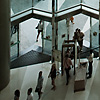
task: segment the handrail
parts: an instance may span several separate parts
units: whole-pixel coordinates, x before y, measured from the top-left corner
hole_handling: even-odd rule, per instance
[[[82,3],[79,5],[84,6],[91,9],[98,11],[99,11],[99,10],[89,6],[90,5],[86,5]]]
[[[55,14],[68,10],[79,6],[81,5],[79,4],[72,6],[62,10],[55,12]]]
[[[50,41],[53,41],[51,39],[43,38],[42,39]]]
[[[11,45],[12,48],[13,46],[20,43],[20,41],[17,42]]]
[[[92,50],[100,48],[100,46],[93,48],[89,48],[89,50],[88,50],[84,52],[80,52],[80,55],[85,53],[90,52],[90,49]]]

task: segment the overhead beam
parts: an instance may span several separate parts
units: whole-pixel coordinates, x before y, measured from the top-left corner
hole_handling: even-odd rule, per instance
[[[67,18],[71,18],[69,17],[82,13],[82,10],[80,9],[76,10],[75,10],[71,12],[63,14],[64,15],[58,16],[57,16],[55,21],[57,22]]]
[[[52,22],[52,17],[49,17],[45,15],[41,15],[33,13],[32,16],[34,18],[38,19],[42,19],[44,21]]]
[[[89,16],[98,20],[99,20],[99,14],[95,14],[94,12],[91,12],[87,10],[82,9],[82,14]]]
[[[32,14],[28,14],[28,15],[23,16],[19,15],[21,16],[16,16],[12,18],[11,19],[11,26],[16,25],[22,22],[31,18],[32,18]]]
[[[33,10],[33,13],[29,11],[24,11],[23,13],[16,15],[18,16],[11,17],[11,25],[15,25],[20,23],[31,18],[41,19],[45,21],[52,22],[52,16],[50,16],[49,17],[50,13],[45,12],[44,13],[44,14],[41,15],[41,12],[40,14],[36,13],[35,14]],[[88,8],[85,7],[85,10],[83,6],[81,10],[81,8],[79,9],[74,10],[70,12],[69,13],[65,11],[65,13],[59,16],[59,12],[58,12],[56,17],[55,18],[55,22],[57,22],[67,18],[71,18],[69,17],[77,15],[81,13],[85,15],[89,16],[96,19],[99,19],[99,13],[95,14],[97,13],[94,13],[94,12],[95,10],[91,8],[86,7]],[[46,13],[49,14],[47,17],[46,14],[45,13]],[[93,10],[94,10],[94,11],[90,11]],[[97,10],[96,12],[98,12]]]

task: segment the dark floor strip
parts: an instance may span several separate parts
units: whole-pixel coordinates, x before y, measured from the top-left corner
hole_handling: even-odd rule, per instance
[[[17,68],[29,65],[41,63],[50,61],[51,59],[51,57],[45,54],[31,50],[31,51],[23,55],[11,62],[11,66],[10,67],[11,69],[16,68]]]

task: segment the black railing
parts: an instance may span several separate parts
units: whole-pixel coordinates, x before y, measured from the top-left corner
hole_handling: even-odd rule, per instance
[[[80,59],[84,58],[88,58],[86,57],[90,55],[90,50],[93,50],[94,56],[94,58],[99,56],[99,51],[97,51],[95,50],[100,48],[100,46],[97,47],[93,48],[86,48],[85,46],[86,51],[85,49],[84,52],[80,52],[80,49],[78,53],[78,57],[79,59],[82,58]]]
[[[91,50],[95,51],[93,50],[98,49],[100,48],[100,46],[93,48],[87,48],[90,49],[84,52],[80,52],[80,54],[84,54],[85,53],[90,52],[90,50]]]

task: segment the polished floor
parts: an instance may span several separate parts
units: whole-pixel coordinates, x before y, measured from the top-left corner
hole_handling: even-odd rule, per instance
[[[27,89],[31,87],[33,88],[34,100],[38,100],[38,96],[37,93],[34,92],[35,90],[36,85],[37,81],[38,73],[41,69],[43,72],[44,81],[43,84],[43,94],[41,98],[41,100],[100,100],[100,77],[99,79],[100,73],[100,61],[96,59],[94,59],[93,64],[93,73],[92,78],[87,80],[86,84],[86,88],[85,91],[75,92],[74,94],[74,80],[73,69],[71,69],[70,73],[71,77],[70,78],[69,84],[70,85],[66,86],[65,74],[64,76],[61,76],[61,74],[57,75],[56,81],[56,85],[57,87],[55,91],[52,91],[51,88],[51,79],[49,78],[48,77],[49,72],[51,67],[51,63],[49,62],[35,65],[27,66],[22,68],[12,69],[10,71],[10,81],[8,85],[5,89],[0,92],[0,100],[14,100],[14,91],[17,89],[19,89],[21,93],[20,99],[18,100],[26,100],[27,94]],[[81,59],[81,61],[88,61],[85,59]],[[59,65],[60,67],[60,64]]]

